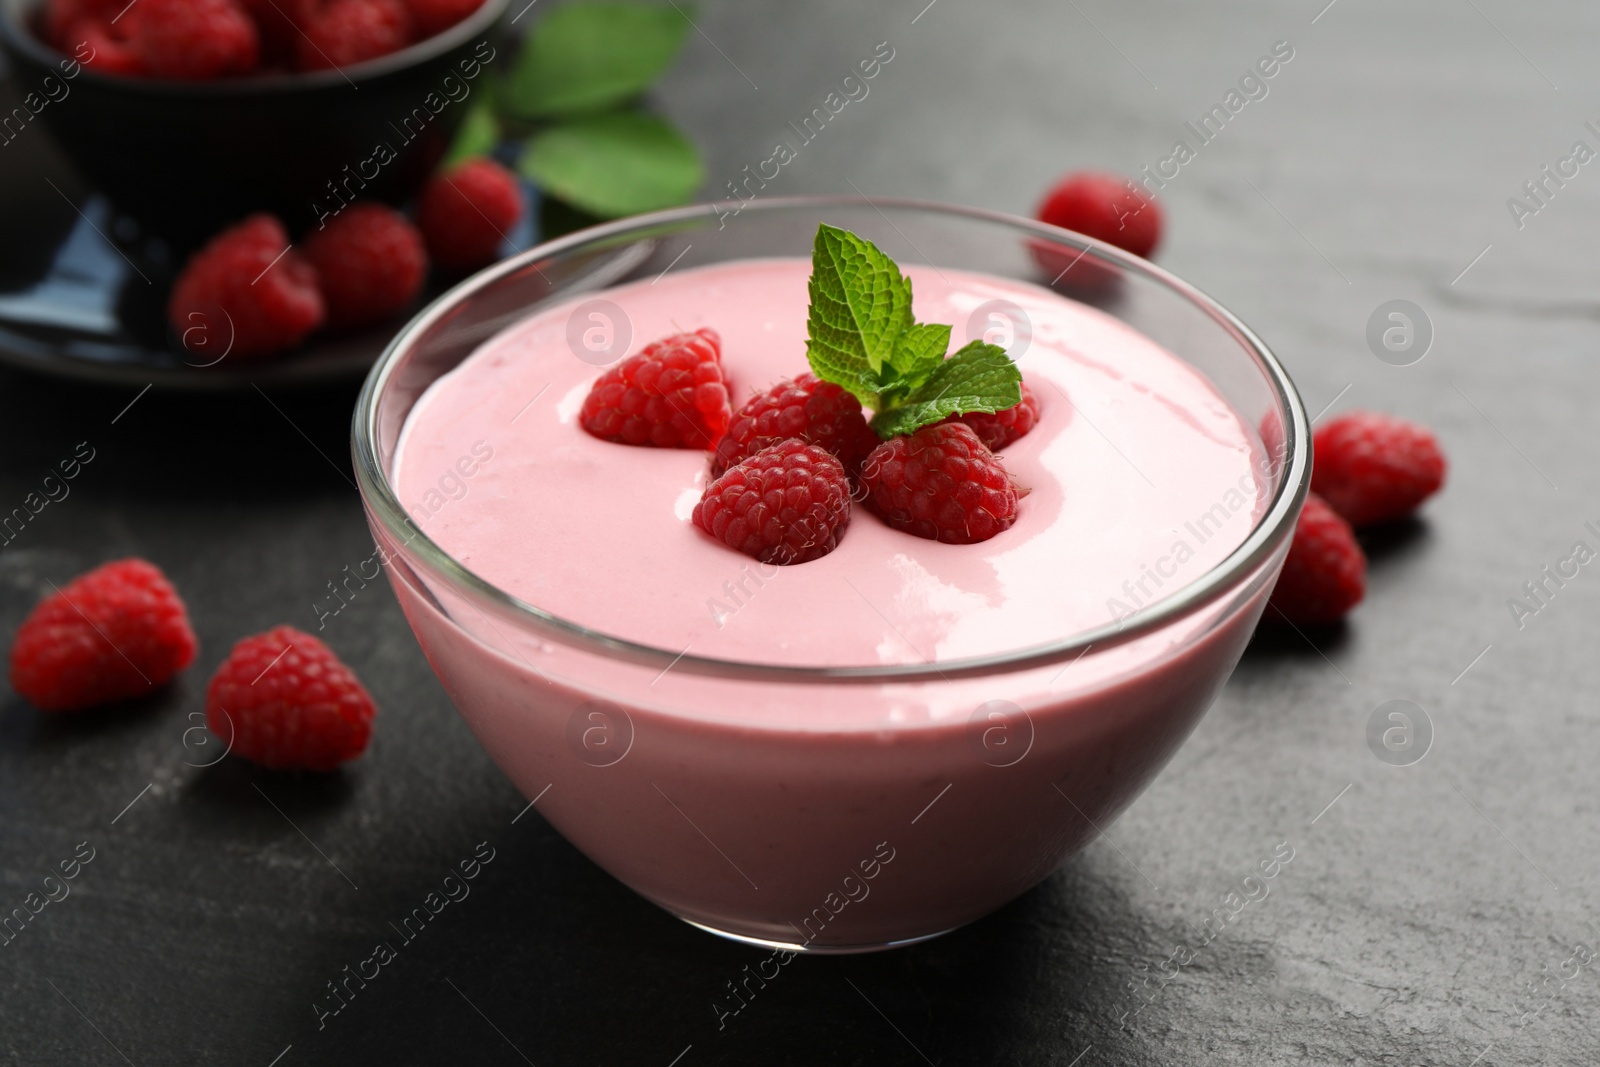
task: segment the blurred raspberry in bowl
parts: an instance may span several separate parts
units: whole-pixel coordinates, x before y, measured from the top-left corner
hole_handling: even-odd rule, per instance
[[[503,57],[500,22],[509,0],[152,0],[0,0],[0,45],[12,65],[20,96],[53,102],[34,110],[87,182],[105,193],[116,207],[179,247],[193,247],[229,223],[256,211],[270,211],[299,233],[356,198],[399,203],[411,196],[442,159],[484,73]]]

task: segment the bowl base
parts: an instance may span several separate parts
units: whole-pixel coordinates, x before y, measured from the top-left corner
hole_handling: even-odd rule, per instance
[[[822,945],[766,939],[727,931],[681,916],[676,917],[698,929],[725,939],[753,946],[810,955],[851,955],[878,952],[922,943],[948,934],[959,927],[954,927],[928,934],[899,940],[851,945]]]

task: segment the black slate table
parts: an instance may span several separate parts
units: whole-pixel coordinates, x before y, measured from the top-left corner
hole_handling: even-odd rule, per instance
[[[1600,571],[1591,565],[1533,602],[1523,590],[1583,541],[1600,549],[1597,437],[1600,163],[1526,193],[1582,141],[1598,150],[1600,10],[1584,3],[1283,1],[1230,4],[896,0],[879,4],[709,3],[660,100],[708,150],[712,195],[757,162],[883,41],[894,59],[774,180],[768,191],[912,195],[1025,213],[1057,174],[1084,165],[1173,174],[1160,193],[1171,223],[1160,262],[1210,292],[1262,332],[1293,372],[1310,409],[1384,408],[1436,426],[1453,462],[1449,486],[1418,522],[1373,541],[1369,599],[1337,633],[1260,635],[1208,717],[1154,785],[1098,840],[1041,886],[991,917],[927,945],[868,958],[796,960],[720,1029],[712,1004],[760,953],[694,931],[618,886],[551,831],[494,768],[449,707],[386,588],[362,591],[323,633],[372,687],[383,712],[370,754],[342,774],[275,776],[228,759],[210,768],[194,733],[205,679],[235,637],[284,621],[312,629],[327,582],[372,552],[345,458],[351,390],[194,396],[70,385],[0,374],[0,511],[18,502],[83,441],[95,453],[70,490],[0,549],[0,633],[8,633],[50,583],[126,553],[151,557],[186,591],[203,645],[199,664],[170,691],[135,708],[60,720],[0,698],[0,911],[10,911],[84,841],[92,851],[65,899],[49,904],[0,953],[0,1055],[14,1064],[773,1064],[1593,1064],[1600,1055],[1600,975],[1588,964],[1597,933]],[[317,1017],[334,982],[483,842],[494,856],[470,889],[336,1015]],[[1259,899],[1180,968],[1171,951],[1285,841],[1294,856]],[[0,152],[4,196],[50,202],[43,178],[76,188],[40,130]],[[1414,302],[1432,327],[1425,358],[1368,345],[1368,319],[1394,299]],[[1368,723],[1388,700],[1408,700],[1426,758],[1380,760]],[[1204,144],[1191,130],[1280,41],[1294,53]]]

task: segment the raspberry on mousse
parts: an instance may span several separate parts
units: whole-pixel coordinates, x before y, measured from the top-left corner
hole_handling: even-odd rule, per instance
[[[720,339],[715,331],[703,328],[692,333],[680,333],[654,342],[601,375],[584,401],[579,419],[584,429],[593,436],[618,443],[668,448],[712,449],[728,427],[731,411],[721,361]]]
[[[1038,400],[1024,381],[1019,384],[1021,399],[1015,406],[994,413],[972,412],[949,416],[944,422],[962,422],[972,428],[982,442],[993,452],[998,452],[1028,433],[1038,421],[1040,410]]]
[[[711,460],[714,477],[746,458],[790,437],[820,446],[835,455],[848,473],[855,473],[866,456],[881,442],[864,417],[860,401],[840,386],[807,373],[781,382],[749,399],[734,415]]]
[[[767,563],[785,565],[805,563],[832,552],[850,519],[851,491],[845,468],[830,451],[797,438],[788,438],[738,462],[709,484],[691,516],[694,524],[729,547]]]
[[[954,544],[970,544],[987,540],[1015,523],[1021,494],[1007,471],[969,425],[958,422],[934,424],[883,443],[863,463],[861,475],[868,506],[891,527],[922,537]]]

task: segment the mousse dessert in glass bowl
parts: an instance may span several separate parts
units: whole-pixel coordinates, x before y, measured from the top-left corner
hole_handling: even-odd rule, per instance
[[[1186,738],[1233,668],[1260,615],[1289,545],[1310,472],[1307,416],[1282,367],[1246,327],[1200,292],[1143,261],[1061,229],[983,211],[904,201],[789,199],[683,209],[613,223],[551,242],[465,281],[400,333],[369,377],[355,416],[355,465],[381,559],[428,660],[479,742],[553,827],[607,871],[667,911],[719,935],[801,952],[867,951],[925,939],[981,917],[1048,876],[1132,800]],[[1102,310],[1055,292],[1037,274],[1041,248],[1118,279]]]

